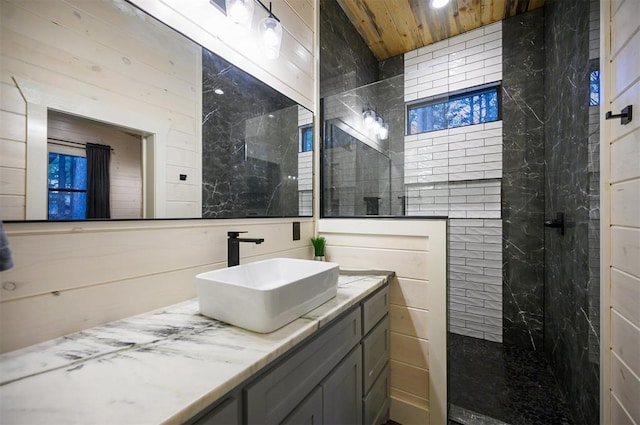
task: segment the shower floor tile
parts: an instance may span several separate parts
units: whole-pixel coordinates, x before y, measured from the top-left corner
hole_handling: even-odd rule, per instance
[[[512,425],[542,425],[546,424],[567,425],[574,423],[566,403],[548,363],[542,355],[536,352],[470,337],[448,333],[448,389],[449,403]]]

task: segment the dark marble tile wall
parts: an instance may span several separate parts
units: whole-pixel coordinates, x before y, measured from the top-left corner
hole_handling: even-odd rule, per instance
[[[544,63],[545,59],[544,8],[503,20],[503,71],[502,94],[503,147],[502,210],[503,232],[503,343],[535,350],[543,350],[544,282],[544,108]]]
[[[565,212],[568,227],[565,236],[554,229],[546,230],[545,247],[545,351],[549,357],[554,372],[565,392],[577,423],[592,424],[599,422],[599,371],[597,346],[589,342],[600,339],[589,312],[597,302],[591,296],[597,283],[590,279],[589,254],[590,201],[589,124],[589,0],[549,0],[545,6],[546,74],[545,85],[545,159],[547,168],[545,210],[547,218],[555,216],[556,212]]]
[[[320,5],[320,97],[322,98],[371,83],[378,80],[378,61],[338,4],[336,0],[321,0]]]
[[[261,216],[298,216],[298,198],[297,183],[287,176],[297,176],[298,136],[298,119],[297,104],[275,90],[208,51],[203,50],[203,77],[202,176],[203,218]],[[216,89],[222,89],[224,94],[215,94]]]

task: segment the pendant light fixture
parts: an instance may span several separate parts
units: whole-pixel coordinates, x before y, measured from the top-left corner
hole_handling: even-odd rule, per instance
[[[226,13],[229,19],[246,33],[250,30],[253,16],[254,6],[254,2],[257,2],[269,15],[260,21],[259,25],[260,45],[263,54],[269,59],[275,59],[279,57],[282,40],[283,32],[282,26],[279,19],[273,14],[271,1],[268,8],[259,0],[225,0]]]
[[[263,53],[268,59],[276,59],[279,55],[282,39],[282,26],[278,19],[273,14],[271,10],[271,1],[269,4],[269,16],[261,20],[259,28],[261,40],[260,40]],[[262,3],[260,3],[263,7]]]
[[[225,0],[226,14],[238,28],[246,32],[250,31],[253,16],[254,6],[254,0]]]

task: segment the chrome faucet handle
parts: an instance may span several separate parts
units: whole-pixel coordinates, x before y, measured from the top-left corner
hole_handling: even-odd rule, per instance
[[[228,237],[231,238],[238,238],[241,233],[249,233],[246,231],[229,231],[228,233]]]

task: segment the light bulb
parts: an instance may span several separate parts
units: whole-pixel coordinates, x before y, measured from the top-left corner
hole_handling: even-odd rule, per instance
[[[378,136],[380,140],[386,140],[388,137],[388,124],[386,123],[384,123],[380,128],[378,131]]]
[[[372,128],[373,125],[375,121],[375,112],[369,109],[363,113],[364,124],[366,128]]]
[[[232,21],[240,27],[246,30],[250,29],[253,15],[254,5],[254,0],[225,0],[227,15]]]
[[[375,133],[379,133],[380,129],[383,125],[384,124],[382,118],[378,116],[377,116],[373,124],[373,129]]]
[[[441,8],[448,4],[449,2],[449,0],[431,0],[431,4],[430,2],[432,8]]]
[[[268,59],[273,59],[278,58],[282,39],[282,26],[278,20],[270,16],[264,19],[260,23],[261,40],[260,41],[263,53]]]

